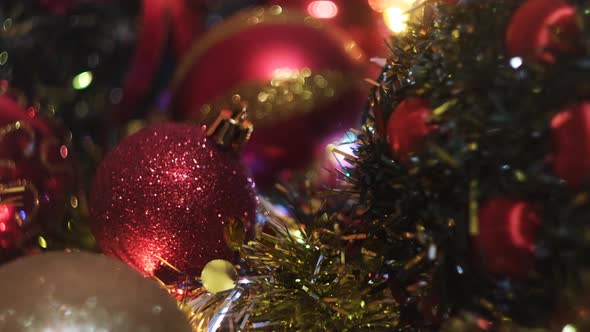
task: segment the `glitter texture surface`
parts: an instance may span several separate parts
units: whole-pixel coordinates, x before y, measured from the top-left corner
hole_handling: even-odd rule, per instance
[[[164,260],[184,273],[197,275],[206,263],[214,259],[232,260],[233,254],[224,240],[224,230],[229,218],[242,218],[249,229],[254,223],[256,200],[253,182],[247,175],[234,153],[225,150],[206,138],[201,128],[184,124],[164,124],[145,129],[127,138],[108,154],[97,171],[91,196],[91,211],[93,218],[93,228],[98,244],[106,254],[119,258],[145,274],[169,280],[175,274],[161,261]]]
[[[54,252],[20,259],[0,267],[0,292],[3,296],[0,302],[0,331],[41,331],[45,332],[56,331],[96,331],[142,331],[146,332],[167,331],[191,331],[184,314],[178,310],[176,304],[156,282],[145,278],[119,261],[100,255],[85,253],[74,253]]]

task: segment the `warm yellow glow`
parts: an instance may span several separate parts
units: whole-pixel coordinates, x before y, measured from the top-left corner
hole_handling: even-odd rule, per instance
[[[38,243],[41,248],[46,249],[47,247],[47,242],[45,238],[41,236],[39,236],[38,239]]]
[[[573,325],[569,324],[567,324],[562,330],[562,332],[576,332],[577,330]]]
[[[392,32],[397,33],[403,32],[406,29],[409,16],[403,9],[396,7],[391,7],[386,9],[383,13],[384,20],[387,26]]]
[[[393,7],[397,7],[403,9],[406,7],[406,3],[411,5],[415,2],[412,0],[368,0],[369,5],[374,11],[381,12],[385,11],[388,8]]]
[[[410,11],[416,4],[421,1],[415,0],[376,0],[369,3],[374,10],[379,12],[383,12],[389,8],[398,8],[405,12]]]

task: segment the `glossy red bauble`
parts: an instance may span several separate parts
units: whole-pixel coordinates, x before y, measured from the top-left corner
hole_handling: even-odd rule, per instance
[[[478,215],[479,220],[478,227],[478,232],[474,239],[474,244],[481,256],[481,263],[486,270],[494,274],[516,277],[524,276],[533,266],[534,261],[535,239],[536,232],[542,222],[538,212],[530,203],[516,198],[504,197],[497,197],[489,199],[481,204]]]
[[[391,146],[393,153],[402,161],[407,160],[410,155],[414,153],[419,152],[426,137],[435,130],[435,126],[428,124],[428,120],[431,112],[429,101],[418,98],[412,98],[403,101],[399,104],[389,118],[387,125],[387,139]]]
[[[570,187],[575,188],[581,184],[590,180],[590,102],[584,102],[575,105],[569,106],[553,117],[551,124],[551,129],[553,144],[553,152],[551,158],[551,164],[554,171],[558,176],[565,180]]]
[[[548,62],[555,62],[555,55],[559,53],[570,53],[576,51],[575,39],[579,32],[576,20],[574,7],[565,0],[529,0],[516,10],[511,19],[506,32],[506,48],[509,55]]]
[[[99,167],[92,188],[90,206],[93,219],[92,227],[100,248],[108,255],[117,257],[144,274],[170,280],[177,276],[162,263],[166,262],[188,275],[197,275],[205,264],[214,259],[232,260],[234,254],[224,240],[224,231],[230,218],[243,219],[246,227],[254,225],[256,202],[253,184],[233,152],[220,148],[212,139],[208,139],[201,128],[185,124],[163,124],[144,129],[126,138],[108,154]]]
[[[357,127],[359,112],[366,100],[366,92],[362,82],[364,67],[360,64],[364,54],[348,35],[320,22],[312,20],[300,14],[277,8],[258,9],[243,12],[226,20],[193,44],[174,81],[172,102],[174,112],[179,119],[196,121],[201,124],[210,124],[222,109],[234,109],[235,95],[239,95],[241,100],[249,103],[248,116],[255,128],[251,140],[243,152],[243,159],[251,170],[257,185],[272,184],[281,173],[304,168],[317,156],[318,144],[337,134],[343,135],[350,127]]]

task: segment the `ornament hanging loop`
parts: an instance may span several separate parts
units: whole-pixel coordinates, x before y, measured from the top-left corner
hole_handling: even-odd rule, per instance
[[[237,152],[240,151],[250,138],[253,129],[253,125],[247,118],[247,111],[248,103],[244,101],[240,103],[240,107],[236,110],[222,110],[212,125],[207,128],[206,135],[213,138],[217,144],[231,149]]]

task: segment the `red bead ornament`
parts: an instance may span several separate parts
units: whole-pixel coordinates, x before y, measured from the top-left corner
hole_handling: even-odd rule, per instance
[[[44,120],[34,107],[25,109],[10,96],[6,94],[0,96],[0,251],[12,249],[25,245],[25,241],[32,238],[62,219],[65,212],[65,204],[71,171],[68,159],[68,147],[58,138],[57,131]]]
[[[399,104],[389,118],[387,126],[387,139],[391,146],[393,153],[399,157],[402,161],[408,159],[411,154],[419,151],[425,139],[436,127],[427,123],[431,112],[429,101],[418,98],[412,98],[403,101]]]
[[[221,109],[234,109],[235,101],[249,102],[248,118],[256,128],[242,155],[258,186],[272,185],[280,175],[307,167],[322,151],[317,145],[336,135],[342,135],[359,121],[359,111],[366,101],[366,92],[362,84],[364,54],[350,37],[329,25],[318,21],[313,24],[304,15],[275,7],[265,9],[261,8],[243,12],[226,20],[193,44],[184,62],[180,65],[172,86],[172,108],[177,118],[208,125],[215,120]]]
[[[233,152],[220,147],[198,127],[185,124],[163,124],[147,128],[125,139],[107,155],[98,168],[91,194],[90,207],[93,220],[92,228],[98,244],[105,254],[119,258],[142,273],[165,280],[171,280],[179,276],[164,265],[163,260],[186,274],[197,275],[205,264],[214,259],[232,260],[234,254],[224,240],[224,232],[230,219],[238,218],[244,221],[245,227],[252,228],[255,220],[256,199],[253,184]]]
[[[590,146],[586,143],[590,142],[590,102],[583,102],[566,108],[554,116],[551,122],[551,129],[553,145],[553,153],[551,159],[551,164],[554,171],[557,175],[565,180],[570,187],[575,188],[584,182],[590,179]]]
[[[576,22],[575,11],[574,7],[564,0],[529,0],[516,10],[510,21],[506,34],[506,46],[508,53],[512,56],[516,56],[548,62],[555,62],[555,53],[570,53],[576,50],[574,39],[579,33],[579,28]]]
[[[497,197],[486,200],[480,207],[478,215],[479,221],[477,234],[474,239],[474,244],[481,255],[481,264],[491,273],[516,277],[524,276],[532,268],[533,264],[535,246],[534,242],[536,232],[541,223],[541,219],[536,209],[528,202],[514,198],[504,197]]]

